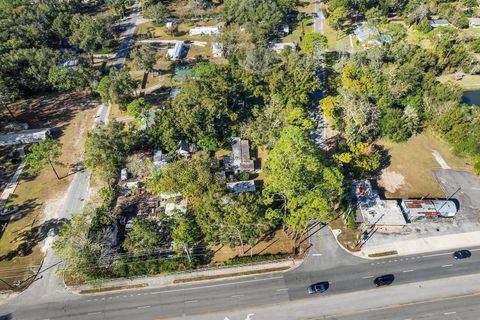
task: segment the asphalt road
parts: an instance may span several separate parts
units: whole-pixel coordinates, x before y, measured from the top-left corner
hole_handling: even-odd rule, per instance
[[[40,298],[27,304],[12,303],[4,307],[15,319],[145,319],[165,318],[219,312],[228,312],[232,310],[253,308],[260,305],[279,304],[295,301],[308,301],[319,297],[307,295],[306,289],[308,285],[320,281],[330,281],[330,287],[326,294],[330,297],[337,297],[354,292],[361,293],[375,288],[372,280],[377,276],[389,273],[396,275],[392,287],[404,285],[415,285],[420,281],[430,280],[479,273],[480,248],[472,248],[472,257],[461,261],[454,260],[449,252],[376,260],[365,260],[352,257],[337,248],[332,250],[330,246],[322,246],[310,254],[303,265],[289,273],[281,273],[183,286],[175,286],[158,289],[151,288],[92,296],[65,295],[62,299],[44,301]],[[331,260],[336,257],[338,265],[334,265]],[[349,310],[349,306],[345,305],[343,311]]]
[[[140,22],[139,16],[141,10],[140,8],[141,4],[139,0],[136,1],[132,8],[132,13],[126,21],[125,24],[127,28],[123,34],[123,39],[116,53],[116,55],[112,65],[119,68],[123,66],[131,46],[134,41],[134,33],[137,26]]]

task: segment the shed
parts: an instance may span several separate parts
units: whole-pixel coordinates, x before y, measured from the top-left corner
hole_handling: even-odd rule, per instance
[[[180,59],[183,57],[184,49],[184,42],[182,41],[177,41],[174,47],[167,50],[167,55],[166,55],[170,60],[175,61],[176,61]]]
[[[6,146],[24,144],[29,144],[39,142],[51,137],[51,128],[44,128],[42,129],[35,129],[23,130],[12,133],[0,135],[0,146]]]
[[[227,183],[227,187],[234,193],[236,194],[244,192],[255,192],[256,190],[255,184],[254,180],[249,180],[247,181],[233,182]]]
[[[212,42],[212,56],[217,58],[221,58],[223,55],[223,49],[221,44],[217,42]]]
[[[156,170],[160,170],[161,169],[166,165],[172,161],[172,157],[170,155],[166,154],[160,149],[154,151],[153,160],[153,165]]]
[[[480,28],[480,18],[468,18],[469,26],[473,28]]]
[[[443,27],[448,26],[451,24],[445,19],[433,19],[429,21],[432,28]]]
[[[297,48],[296,44],[293,42],[290,42],[286,43],[274,43],[272,47],[272,49],[278,53],[279,53],[286,48],[290,48],[295,51]]]
[[[211,35],[218,34],[220,31],[220,27],[218,26],[205,26],[203,27],[196,27],[189,30],[189,32],[190,36],[203,35]]]
[[[121,168],[120,180],[123,181],[128,179],[128,172],[127,168],[123,168],[122,170]]]

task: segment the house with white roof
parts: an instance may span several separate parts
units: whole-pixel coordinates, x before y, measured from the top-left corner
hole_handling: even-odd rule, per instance
[[[179,60],[183,57],[184,51],[184,42],[182,41],[177,41],[174,47],[167,50],[167,55],[166,55],[170,60],[175,61]]]
[[[227,187],[235,194],[246,192],[255,192],[256,188],[254,180],[249,180],[247,181],[231,182],[227,183]]]
[[[213,35],[218,34],[220,31],[220,27],[218,26],[204,26],[202,27],[196,27],[189,30],[189,32],[190,36],[194,36]]]
[[[51,128],[44,128],[42,129],[33,129],[23,130],[11,133],[5,134],[0,134],[0,146],[5,146],[25,144],[30,144],[38,142],[45,140],[51,136]]]

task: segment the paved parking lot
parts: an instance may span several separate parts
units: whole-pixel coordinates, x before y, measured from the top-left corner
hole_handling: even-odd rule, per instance
[[[457,205],[459,206],[459,210],[455,218],[455,219],[459,225],[466,224],[480,224],[480,177],[476,176],[470,172],[447,169],[448,170],[442,169],[433,171],[442,189],[446,195],[446,197],[452,196],[452,199],[457,201]]]

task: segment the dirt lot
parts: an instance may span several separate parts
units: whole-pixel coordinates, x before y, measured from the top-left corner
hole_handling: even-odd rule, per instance
[[[42,259],[41,244],[50,228],[58,228],[62,222],[54,220],[43,221],[44,213],[48,210],[56,210],[62,195],[70,183],[74,169],[81,156],[86,135],[92,124],[95,111],[96,100],[85,94],[64,94],[60,95],[46,95],[28,100],[30,106],[28,110],[22,108],[20,102],[15,109],[18,121],[29,123],[30,128],[47,127],[54,128],[54,136],[58,137],[62,146],[62,154],[56,167],[61,179],[57,179],[50,168],[44,169],[37,177],[22,177],[13,196],[9,200],[9,204],[15,204],[21,206],[18,218],[10,222],[0,234],[0,277],[11,284],[22,279],[32,273],[32,266],[38,265]],[[0,285],[0,290],[6,288],[6,285]]]
[[[258,242],[253,248],[253,255],[276,254],[286,254],[293,253],[294,240],[291,239],[286,233],[281,230],[278,230],[271,235],[263,240]],[[242,250],[241,246],[231,248],[227,246],[218,245],[208,248],[214,252],[212,263],[218,262],[222,262],[230,258],[242,256]],[[248,256],[252,253],[249,245],[244,245],[245,252],[244,256]],[[303,250],[305,251],[308,241],[304,241],[302,245]]]
[[[411,138],[410,140],[404,143],[395,143],[388,141],[380,141],[379,144],[383,146],[388,152],[390,165],[382,171],[382,174],[378,182],[380,187],[384,189],[386,198],[433,197],[443,197],[445,196],[436,179],[432,169],[442,168],[435,158],[432,152],[437,151],[445,161],[452,169],[471,170],[471,166],[468,159],[457,156],[453,153],[447,144],[436,137],[432,131],[428,130],[423,133]]]

